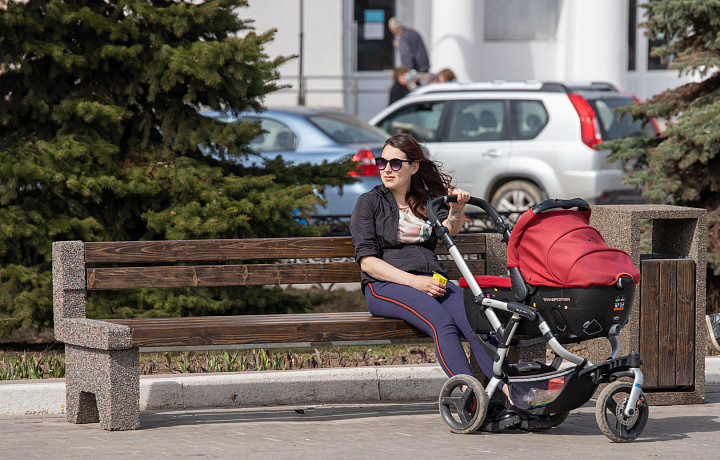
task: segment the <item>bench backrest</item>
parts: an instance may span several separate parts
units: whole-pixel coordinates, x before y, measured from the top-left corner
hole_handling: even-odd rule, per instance
[[[303,284],[360,282],[360,269],[353,259],[354,250],[350,237],[321,237],[317,238],[284,238],[225,240],[166,241],[126,242],[89,242],[84,244],[88,290],[167,287],[200,287],[246,285]],[[475,257],[467,262],[474,274],[485,274],[485,238],[483,234],[458,235],[456,241],[462,254]],[[176,263],[200,262],[263,261],[269,260],[274,263],[248,263],[213,265],[202,264],[180,265]],[[446,265],[452,278],[457,279],[459,272],[451,260]],[[443,247],[438,246],[438,254],[445,255],[448,251]],[[99,266],[108,264],[135,264],[132,266]],[[150,263],[154,265],[136,266]]]
[[[360,282],[360,269],[353,259],[354,251],[350,237],[304,237],[300,238],[260,238],[252,239],[101,242],[66,241],[53,243],[53,268],[54,312],[56,319],[85,317],[84,290],[262,285],[334,283]],[[462,234],[455,238],[459,250],[466,258],[471,271],[477,275],[486,274],[486,234]],[[449,260],[445,264],[451,279],[458,279],[460,275],[453,261]],[[438,245],[437,252],[441,257],[449,253],[444,246]]]

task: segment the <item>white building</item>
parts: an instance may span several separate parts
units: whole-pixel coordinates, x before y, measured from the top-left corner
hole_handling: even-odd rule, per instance
[[[607,81],[644,99],[663,90],[691,81],[649,56],[649,51],[658,41],[648,39],[637,25],[645,20],[645,10],[637,5],[648,0],[249,0],[249,8],[240,9],[241,17],[254,19],[257,32],[277,28],[276,39],[265,49],[270,56],[299,55],[281,68],[282,82],[291,87],[266,98],[266,105],[297,105],[300,101],[309,106],[341,109],[367,119],[387,105],[392,68],[399,64],[386,22],[393,14],[424,37],[433,73],[449,66],[461,81],[498,80]]]

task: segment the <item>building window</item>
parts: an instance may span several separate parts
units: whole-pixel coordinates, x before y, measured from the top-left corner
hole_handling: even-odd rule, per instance
[[[662,35],[658,35],[653,39],[648,40],[648,70],[666,70],[672,60],[672,56],[669,57],[665,62],[661,61],[661,58],[657,56],[651,54],[654,49],[660,46],[667,44],[669,42]]]
[[[394,65],[394,56],[393,37],[387,26],[388,19],[395,15],[395,0],[354,0],[354,19],[357,26],[357,71],[370,71],[392,69]]]
[[[484,27],[484,37],[485,41],[510,40],[543,40],[556,38],[557,20],[557,0],[485,0]]]
[[[660,46],[664,45],[668,43],[668,41],[663,34],[659,34],[654,37],[648,40],[647,70],[666,70],[672,60],[673,56],[671,56],[664,62],[662,62],[660,57],[655,56],[651,54],[654,49]],[[653,2],[657,0],[649,0]]]

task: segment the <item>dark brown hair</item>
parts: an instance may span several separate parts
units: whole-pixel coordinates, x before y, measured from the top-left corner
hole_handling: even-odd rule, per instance
[[[402,75],[407,73],[407,68],[403,66],[400,66],[393,69],[393,82],[399,81],[399,77]]]
[[[440,80],[442,78],[444,79],[441,81],[448,82],[452,82],[456,80],[456,77],[454,73],[451,69],[447,68],[445,68],[440,71],[437,76],[439,82]]]
[[[447,195],[452,179],[449,175],[441,172],[437,164],[426,156],[422,147],[412,136],[405,134],[396,134],[386,140],[385,145],[389,145],[400,150],[405,153],[408,159],[418,163],[419,167],[417,172],[412,176],[409,191],[405,197],[414,215],[427,219],[425,204],[432,198]]]

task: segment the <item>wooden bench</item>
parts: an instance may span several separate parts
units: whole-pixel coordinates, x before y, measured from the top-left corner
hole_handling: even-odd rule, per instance
[[[305,346],[404,342],[428,338],[423,333],[400,320],[373,317],[367,312],[252,315],[201,317],[88,320],[85,313],[85,293],[89,290],[116,290],[121,289],[304,284],[360,282],[360,270],[352,258],[354,250],[349,237],[171,241],[98,242],[64,241],[53,243],[53,292],[55,337],[66,345],[66,407],[68,422],[78,423],[100,422],[102,428],[109,430],[136,429],[139,425],[139,353],[141,348],[217,348],[244,345],[261,347],[284,343],[290,347]],[[506,270],[505,247],[497,234],[467,234],[456,237],[456,242],[474,274],[501,274]],[[460,277],[455,264],[450,260],[445,263],[452,280]],[[447,250],[439,244],[437,254],[447,254]],[[268,263],[241,263],[250,260]]]

